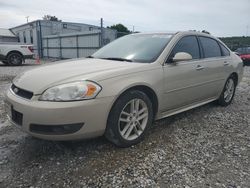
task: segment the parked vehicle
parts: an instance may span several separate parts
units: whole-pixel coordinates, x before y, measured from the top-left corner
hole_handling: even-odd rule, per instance
[[[0,43],[0,61],[1,61],[5,64],[11,65],[14,66],[22,65],[22,64],[25,60],[26,59],[32,59],[34,55],[33,50],[33,45],[26,45],[18,43]]]
[[[6,109],[11,122],[34,137],[51,140],[68,140],[88,138],[105,135],[108,140],[121,147],[128,147],[141,141],[154,120],[164,118],[217,100],[220,105],[225,106],[229,105],[233,99],[237,84],[242,80],[243,66],[242,60],[219,40],[208,34],[197,32],[177,32],[170,33],[132,34],[118,39],[102,48],[88,58],[84,59],[72,60],[51,65],[42,66],[24,73],[14,79],[13,84],[6,94]]]
[[[239,55],[243,61],[245,65],[250,63],[250,47],[240,47],[242,48],[238,48],[236,51],[237,55],[238,53]]]

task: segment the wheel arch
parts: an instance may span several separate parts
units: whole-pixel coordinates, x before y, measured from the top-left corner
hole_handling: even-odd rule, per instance
[[[16,50],[12,50],[8,52],[6,56],[7,59],[9,55],[13,53],[17,53],[21,55],[23,59],[25,57],[23,55],[20,51]]]
[[[155,91],[150,87],[146,85],[140,84],[136,85],[134,85],[127,88],[126,88],[119,93],[115,99],[112,105],[111,104],[111,109],[110,109],[108,117],[109,117],[110,113],[111,112],[113,107],[118,99],[122,96],[129,91],[133,90],[137,90],[142,92],[146,94],[152,103],[153,107],[153,117],[155,118],[157,114],[159,105],[159,100],[157,95]]]
[[[237,86],[238,84],[238,74],[235,72],[231,73],[230,76],[233,76],[235,78],[236,84]]]

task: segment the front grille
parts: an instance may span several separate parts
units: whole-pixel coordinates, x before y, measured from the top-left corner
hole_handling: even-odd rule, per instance
[[[26,99],[31,99],[33,95],[33,93],[29,91],[22,89],[18,87],[13,84],[12,83],[11,89],[16,95]]]
[[[23,120],[23,114],[13,109],[13,106],[11,109],[11,115],[12,121],[18,125],[22,126]]]

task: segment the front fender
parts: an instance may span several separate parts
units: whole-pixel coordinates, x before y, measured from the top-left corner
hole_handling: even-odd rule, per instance
[[[162,101],[163,85],[164,87],[163,78],[163,71],[162,67],[161,67],[157,69],[144,71],[127,75],[125,75],[97,82],[102,86],[102,90],[96,98],[109,97],[113,96],[113,101],[112,105],[122,93],[131,88],[137,86],[146,86],[153,90],[155,93],[158,99],[158,101]],[[159,109],[160,107],[160,102],[159,103]]]

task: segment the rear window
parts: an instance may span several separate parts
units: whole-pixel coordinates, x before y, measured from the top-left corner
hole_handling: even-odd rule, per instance
[[[225,46],[220,43],[219,43],[221,48],[222,56],[230,56],[230,52]]]
[[[206,37],[199,37],[204,53],[204,57],[207,58],[216,57],[220,57],[221,55],[221,51],[219,46],[216,40]]]

